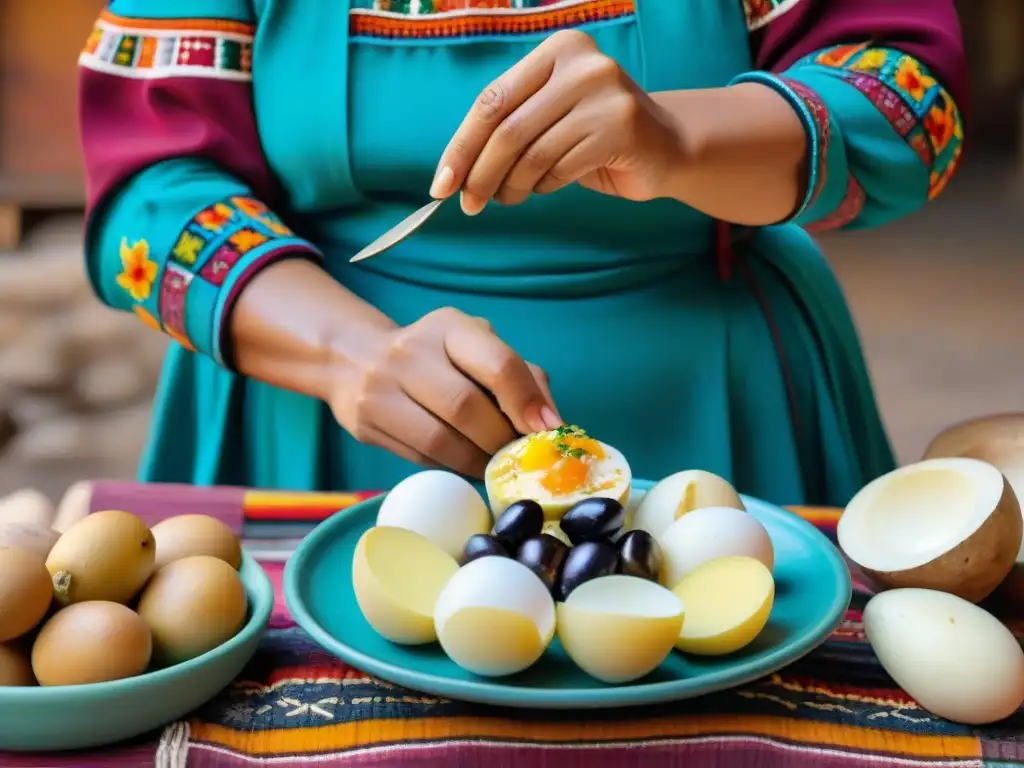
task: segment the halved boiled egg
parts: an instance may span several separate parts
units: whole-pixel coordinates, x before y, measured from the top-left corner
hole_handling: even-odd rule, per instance
[[[444,651],[459,666],[480,676],[501,676],[515,674],[533,665],[547,649],[555,633],[555,605],[547,586],[526,566],[510,558],[490,556],[471,561],[463,567],[448,581],[437,600],[434,616],[436,634]]]
[[[644,677],[662,663],[674,647],[684,623],[684,604],[672,592],[649,580],[623,575],[609,575],[585,583],[574,589],[565,602],[557,605],[557,634],[567,654],[586,673],[606,683],[620,684]]]
[[[742,510],[729,507],[708,507],[690,512],[677,520],[666,529],[658,540],[664,556],[660,581],[666,586],[672,589],[688,574],[706,562],[728,556],[748,556],[760,561],[770,572],[774,566],[774,550],[771,538],[766,529],[755,517]]]
[[[354,553],[352,574],[355,596],[363,616],[375,631],[386,639],[399,644],[424,644],[436,640],[434,621],[435,605],[443,588],[459,569],[456,560],[424,536],[408,529],[397,527],[374,527],[366,531],[359,540]]]
[[[466,544],[471,536],[490,532],[493,521],[483,498],[470,482],[451,472],[440,470],[426,470],[411,475],[400,482],[386,495],[380,506],[376,522],[377,526],[390,526],[404,528],[421,534],[456,559],[461,558]]]
[[[669,526],[684,515],[695,510],[712,507],[727,507],[744,510],[744,504],[732,485],[724,479],[712,473],[701,470],[685,470],[669,476],[655,484],[642,499],[632,520],[631,528],[645,530],[657,540]]]
[[[625,506],[628,501],[631,484],[631,472],[625,457],[616,449],[589,436],[580,427],[566,426],[554,430],[536,433],[521,438],[498,451],[487,465],[485,476],[485,486],[493,515],[497,518],[513,502],[524,499],[533,499],[542,506],[547,520],[558,520],[575,503],[592,496],[614,498]]]

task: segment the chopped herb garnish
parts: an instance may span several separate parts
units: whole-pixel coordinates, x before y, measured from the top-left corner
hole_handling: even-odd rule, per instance
[[[575,425],[565,425],[554,430],[557,441],[556,448],[563,456],[580,459],[589,454],[585,449],[577,447],[572,447],[566,438],[586,438],[586,431]]]

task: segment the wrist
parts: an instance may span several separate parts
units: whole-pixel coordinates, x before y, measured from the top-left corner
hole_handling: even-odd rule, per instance
[[[663,163],[661,179],[657,189],[657,197],[686,201],[687,191],[694,177],[698,175],[705,142],[700,132],[700,126],[692,119],[694,91],[666,91],[649,94],[670,133],[670,151],[660,159]]]
[[[340,390],[352,391],[380,357],[381,350],[387,345],[390,334],[398,328],[398,324],[372,306],[349,294],[349,306],[340,308],[337,320],[326,332],[320,344],[320,359],[318,381],[318,397],[329,403]]]
[[[800,117],[786,100],[767,85],[756,82],[740,82],[725,87],[700,90],[659,92],[651,96],[666,113],[680,149],[678,161],[670,163],[664,178],[662,197],[675,199],[715,218],[751,226],[760,226],[776,223],[792,213],[800,194],[808,140]]]

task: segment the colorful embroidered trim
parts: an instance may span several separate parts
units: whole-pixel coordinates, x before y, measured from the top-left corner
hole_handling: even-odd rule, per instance
[[[811,232],[818,233],[830,230],[840,229],[855,221],[862,211],[866,203],[866,192],[856,179],[853,174],[848,174],[847,187],[842,201],[836,209],[821,219],[807,225],[806,229]]]
[[[833,47],[805,57],[798,64],[818,65],[841,77],[864,94],[918,155],[929,170],[929,199],[933,199],[941,193],[957,168],[962,154],[964,133],[961,114],[952,98],[921,62],[897,50],[871,47],[866,44]]]
[[[377,0],[372,7],[353,8],[350,12],[350,35],[356,36],[396,39],[409,39],[509,35],[549,32],[588,23],[611,20],[631,16],[635,11],[635,0],[562,0],[556,4],[532,0],[532,4],[494,0],[487,4],[470,0],[422,0],[415,4],[415,10],[382,10],[386,4],[390,8],[414,8],[413,0]],[[432,10],[424,10],[428,5]]]
[[[406,15],[421,15],[472,10],[532,11],[536,9],[551,6],[568,6],[587,2],[590,0],[350,0],[350,8]]]
[[[117,276],[117,284],[134,299],[133,311],[146,325],[164,332],[186,349],[208,351],[222,364],[220,337],[222,319],[247,277],[267,263],[295,250],[318,255],[312,246],[298,238],[262,203],[249,197],[235,196],[208,206],[194,215],[172,245],[161,273],[159,264],[150,258],[150,244],[145,240],[131,241],[126,238],[121,243],[122,272]]]
[[[831,131],[831,116],[825,104],[813,90],[794,80],[765,72],[750,72],[735,78],[729,85],[747,82],[756,82],[772,88],[785,98],[797,112],[803,124],[808,140],[808,173],[804,197],[791,219],[797,219],[814,204],[824,188],[827,180],[827,162]]]
[[[250,25],[212,20],[161,21],[126,19],[104,12],[96,23],[79,58],[82,67],[120,76],[144,79],[185,76],[247,81],[252,77],[252,52],[254,28]]]
[[[800,4],[804,0],[743,0],[743,8],[746,18],[748,29],[753,31],[770,23]]]
[[[813,123],[812,140],[810,149],[808,186],[803,203],[797,215],[808,209],[816,201],[827,183],[827,160],[831,134],[831,117],[825,104],[813,90],[796,81],[781,76],[780,80],[792,89],[805,106]]]
[[[123,238],[120,247],[120,257],[123,271],[116,278],[118,285],[128,292],[134,301],[144,301],[150,297],[153,285],[157,277],[159,265],[148,257],[150,252],[148,242],[144,240],[135,241],[129,244],[127,238]]]

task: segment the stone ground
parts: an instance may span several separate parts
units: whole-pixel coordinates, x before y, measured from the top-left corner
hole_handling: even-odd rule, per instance
[[[969,417],[1003,411],[1024,411],[1024,186],[1014,162],[1006,158],[970,163],[943,197],[927,210],[881,231],[827,236],[824,244],[846,290],[862,334],[884,416],[901,461],[916,461],[930,438],[944,426]],[[132,318],[103,310],[86,294],[81,269],[80,220],[72,216],[45,220],[32,230],[23,250],[12,259],[0,254],[0,406],[6,390],[22,390],[15,402],[30,429],[0,461],[0,494],[31,485],[57,499],[71,482],[82,477],[131,477],[138,453],[162,342],[143,333]]]

